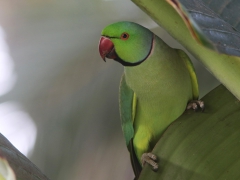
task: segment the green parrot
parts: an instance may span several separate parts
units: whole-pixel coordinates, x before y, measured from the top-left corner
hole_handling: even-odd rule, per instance
[[[194,68],[190,59],[182,50],[174,49],[170,47],[156,35],[148,29],[136,23],[123,21],[111,24],[106,27],[102,30],[101,37],[99,44],[99,53],[105,62],[105,58],[113,59],[124,66],[124,71],[120,85],[120,111],[122,127],[123,132],[130,155],[134,173],[138,177],[142,167],[146,163],[150,164],[154,170],[158,170],[157,157],[151,151],[167,127],[183,113],[186,109],[192,108],[196,110],[200,106],[203,110],[204,106],[203,102],[198,100],[199,92],[197,79]]]

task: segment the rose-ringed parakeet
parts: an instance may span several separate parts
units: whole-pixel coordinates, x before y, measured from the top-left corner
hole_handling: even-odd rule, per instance
[[[203,109],[203,102],[197,101],[199,93],[197,80],[193,65],[187,55],[182,50],[174,49],[170,47],[151,31],[141,25],[131,22],[119,22],[109,25],[102,30],[101,37],[99,44],[99,50],[101,57],[105,60],[106,57],[119,62],[124,66],[124,71],[120,85],[120,111],[122,124],[122,128],[128,149],[130,151],[131,161],[136,177],[138,176],[142,166],[146,162],[151,165],[154,169],[158,169],[157,158],[154,154],[150,153],[156,143],[160,138],[166,128],[184,112],[186,108],[192,108],[196,109],[198,104]],[[192,102],[187,106],[190,101]]]

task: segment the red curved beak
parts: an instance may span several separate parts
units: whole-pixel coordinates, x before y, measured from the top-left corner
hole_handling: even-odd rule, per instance
[[[115,59],[117,57],[114,49],[114,45],[110,39],[106,37],[101,36],[103,37],[100,38],[99,45],[99,51],[100,55],[104,61],[106,61],[105,59],[106,57],[111,59]]]

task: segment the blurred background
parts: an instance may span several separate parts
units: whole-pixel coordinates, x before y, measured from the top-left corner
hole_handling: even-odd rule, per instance
[[[0,9],[0,132],[4,135],[24,154],[32,161],[51,179],[63,180],[68,179],[76,180],[83,179],[114,180],[132,179],[133,175],[130,163],[129,156],[121,130],[118,106],[118,89],[123,67],[119,64],[110,60],[104,63],[98,53],[98,43],[101,31],[105,26],[111,23],[124,20],[136,22],[152,30],[172,47],[184,49],[129,0],[96,0],[92,1],[82,0],[10,0],[6,1],[0,0],[1,4]],[[194,62],[199,80],[201,97],[219,84],[215,78],[197,61],[191,57]]]

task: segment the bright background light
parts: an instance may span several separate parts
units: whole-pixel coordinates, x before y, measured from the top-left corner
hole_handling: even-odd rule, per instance
[[[0,26],[0,96],[5,94],[10,91],[13,87],[16,81],[16,75],[14,72],[14,63],[11,58],[9,54],[9,51],[8,46],[5,39],[5,34],[2,28]]]
[[[25,155],[28,156],[31,152],[33,149],[35,142],[37,133],[37,129],[36,126],[31,118],[27,113],[23,111],[20,105],[15,102],[6,102],[0,104],[0,133],[2,133],[17,149]]]
[[[8,102],[4,101],[6,102],[0,103],[0,133],[4,135],[13,145],[25,155],[28,156],[33,149],[35,142],[37,133],[37,129],[35,124],[27,112],[24,111],[19,103],[15,102]],[[17,78],[16,74],[14,70],[14,63],[10,56],[8,46],[6,42],[6,37],[3,29],[0,26],[0,97],[12,90],[16,82]]]

